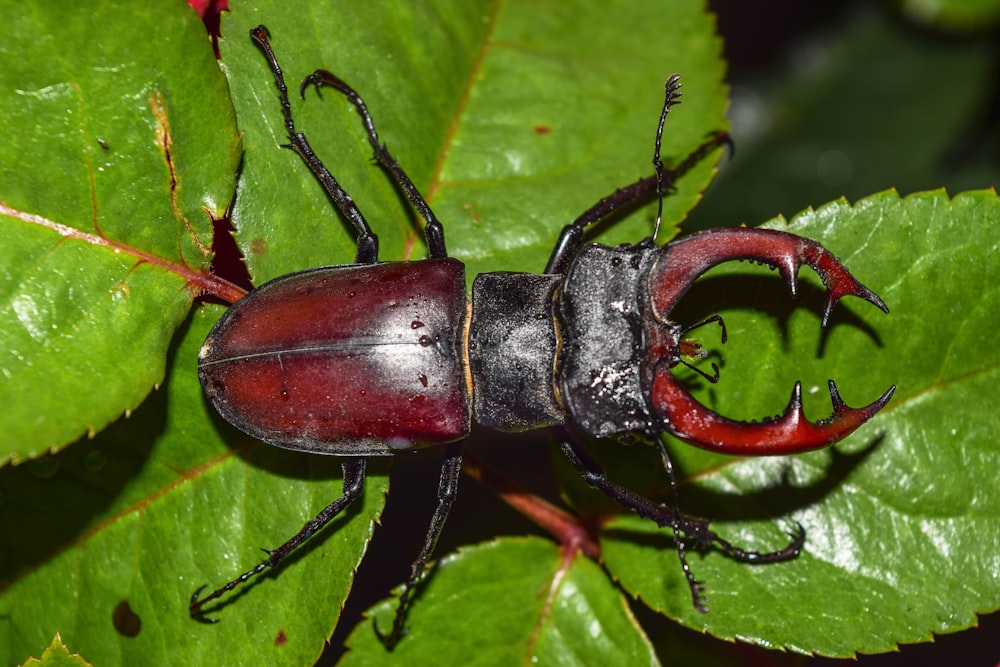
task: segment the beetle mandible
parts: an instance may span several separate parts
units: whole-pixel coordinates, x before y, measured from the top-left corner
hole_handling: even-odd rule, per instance
[[[657,247],[653,236],[631,246],[609,247],[583,241],[586,228],[618,208],[656,192],[662,205],[663,190],[711,151],[729,140],[725,133],[714,134],[672,170],[665,170],[658,154],[666,115],[680,98],[680,76],[669,77],[654,146],[655,174],[609,195],[563,229],[543,274],[491,273],[477,275],[468,300],[463,263],[447,256],[443,227],[406,174],[379,139],[363,98],[332,73],[318,69],[301,83],[300,94],[309,86],[334,88],[347,97],[359,113],[375,155],[423,219],[430,260],[378,263],[378,237],[293,123],[285,81],[263,25],[249,33],[266,58],[276,84],[291,148],[303,159],[357,234],[355,264],[304,270],[271,280],[233,305],[216,324],[199,353],[199,375],[208,399],[224,418],[250,435],[278,447],[343,457],[343,494],[260,564],[205,597],[192,596],[189,614],[204,621],[203,606],[280,561],[359,497],[364,486],[366,457],[392,455],[434,445],[446,446],[436,511],[398,603],[392,631],[382,639],[389,648],[402,636],[408,596],[425,569],[457,491],[463,441],[473,422],[504,432],[558,426],[562,450],[588,483],[658,526],[671,528],[695,608],[707,612],[704,590],[687,565],[681,534],[703,548],[713,545],[738,560],[759,564],[796,558],[806,539],[801,525],[786,547],[768,554],[739,549],[710,530],[706,520],[689,517],[670,506],[644,498],[609,480],[583,444],[583,438],[638,437],[658,444],[673,485],[672,472],[660,437],[664,432],[709,450],[742,455],[790,454],[828,446],[856,430],[890,401],[894,386],[865,408],[848,408],[830,380],[833,415],[811,423],[803,415],[800,382],[781,417],[753,424],[730,420],[699,404],[670,370],[700,351],[684,334],[710,321],[725,326],[718,315],[687,329],[669,319],[672,309],[697,278],[711,267],[731,260],[752,260],[776,267],[795,296],[797,270],[805,263],[818,273],[827,289],[822,325],[839,299],[850,294],[889,312],[883,302],[818,243],[786,232],[748,228],[713,229]]]

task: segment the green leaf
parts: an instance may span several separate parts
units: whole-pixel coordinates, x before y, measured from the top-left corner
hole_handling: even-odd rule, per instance
[[[108,416],[85,423],[97,427],[139,402],[169,366],[164,385],[131,414],[92,440],[27,465],[0,470],[0,558],[4,589],[0,602],[0,664],[16,664],[43,649],[56,630],[97,664],[169,663],[202,664],[227,654],[272,655],[290,663],[314,662],[337,617],[372,532],[386,489],[386,466],[373,466],[363,501],[333,524],[338,539],[313,543],[272,577],[265,576],[217,612],[226,622],[204,627],[187,618],[188,598],[201,584],[220,585],[264,558],[259,547],[276,547],[340,493],[338,461],[274,451],[225,427],[204,402],[194,368],[198,349],[222,308],[202,308],[189,318],[169,354],[166,345],[189,312],[195,283],[208,281],[211,217],[222,217],[232,193],[239,150],[228,93],[201,24],[180,1],[156,7],[121,7],[98,3],[33,12],[32,20],[7,21],[12,63],[24,64],[23,82],[12,85],[35,94],[2,98],[15,108],[3,116],[6,133],[23,141],[9,150],[21,161],[16,170],[4,159],[3,201],[16,212],[2,221],[16,225],[3,250],[50,283],[62,281],[81,305],[69,314],[99,334],[96,345],[81,328],[48,347],[45,360],[56,376],[26,370],[30,391],[14,391],[7,405],[31,399],[30,418],[8,411],[19,422],[3,436],[31,435],[16,444],[26,456],[49,444],[48,430],[55,419],[71,421],[78,405],[98,404]],[[96,242],[60,240],[22,211],[94,232],[96,214],[102,238],[116,241],[118,253]],[[85,107],[66,125],[66,99],[55,99],[55,111],[43,104],[54,91],[74,102],[77,82]],[[21,264],[6,262],[12,300],[24,278],[10,271]],[[55,72],[67,81],[54,88],[31,82]],[[157,142],[163,119],[169,121],[169,155]],[[122,404],[117,396],[131,383],[135,397]],[[21,321],[5,315],[2,326],[15,329]],[[108,161],[88,170],[87,155]],[[63,426],[73,438],[85,426]],[[3,384],[4,398],[18,385]],[[70,128],[51,127],[50,116]],[[17,66],[6,80],[20,81]],[[37,149],[23,136],[37,136]]]
[[[629,515],[610,522],[603,552],[608,571],[647,603],[691,627],[717,636],[802,652],[841,657],[894,650],[898,644],[931,640],[931,633],[949,633],[974,625],[978,614],[1000,608],[1000,536],[996,529],[1000,504],[993,472],[1000,463],[1000,414],[994,390],[1000,353],[992,343],[1000,300],[998,263],[1000,204],[994,191],[969,192],[950,199],[942,190],[900,198],[891,190],[849,205],[843,200],[770,225],[822,241],[890,306],[889,316],[859,301],[839,304],[828,332],[819,332],[822,288],[804,289],[793,310],[763,305],[785,288],[778,277],[746,275],[746,269],[720,268],[705,281],[701,308],[725,314],[730,336],[720,382],[701,399],[724,414],[746,419],[779,413],[795,378],[805,382],[807,415],[814,419],[830,414],[824,379],[834,376],[848,405],[866,404],[892,382],[898,389],[890,404],[866,426],[833,449],[798,456],[767,459],[721,457],[675,447],[676,461],[695,485],[681,489],[682,500],[695,514],[722,519],[713,528],[737,546],[766,551],[782,547],[789,539],[781,533],[798,522],[808,531],[804,554],[792,562],[755,567],[734,562],[715,551],[689,556],[695,575],[709,585],[712,612],[700,616],[693,608],[668,535]],[[755,313],[733,308],[737,303],[751,306],[760,299]]]
[[[213,607],[219,625],[199,626],[185,616],[188,597],[203,582],[214,586],[250,567],[340,493],[338,461],[272,450],[235,433],[211,415],[200,394],[193,360],[220,308],[204,307],[188,317],[167,356],[162,350],[191,304],[182,265],[206,279],[208,219],[203,203],[217,216],[228,200],[236,148],[223,86],[187,8],[177,2],[163,10],[87,5],[84,14],[61,13],[41,29],[42,11],[8,20],[4,56],[34,77],[79,66],[119,93],[108,113],[75,87],[50,89],[62,107],[31,106],[5,71],[2,120],[10,148],[0,150],[5,223],[16,229],[4,249],[9,300],[2,327],[50,322],[27,306],[59,291],[27,279],[69,275],[110,276],[104,285],[80,287],[97,332],[78,349],[44,348],[54,371],[34,372],[9,397],[17,443],[4,456],[30,457],[138,404],[167,358],[168,380],[129,418],[57,455],[0,471],[0,547],[5,581],[0,604],[0,661],[14,664],[45,649],[57,628],[95,664],[241,662],[313,662],[334,625],[381,506],[386,470],[376,467],[363,502],[281,568]],[[991,313],[996,312],[996,197],[991,193],[966,194],[951,202],[940,192],[903,200],[883,194],[852,207],[836,203],[796,220],[794,230],[823,240],[890,304],[888,317],[863,304],[844,304],[828,335],[818,334],[819,290],[804,289],[797,308],[772,306],[775,279],[711,277],[677,315],[725,311],[730,330],[721,385],[700,396],[725,414],[750,419],[779,411],[795,378],[806,381],[809,416],[827,415],[824,379],[835,376],[849,404],[866,402],[893,381],[900,391],[885,413],[836,450],[787,459],[734,460],[676,446],[685,506],[719,520],[719,532],[738,544],[764,550],[783,546],[785,521],[800,520],[810,533],[805,554],[795,562],[756,568],[732,563],[715,552],[690,560],[714,595],[709,616],[694,615],[666,532],[624,517],[605,526],[605,564],[628,590],[694,628],[767,645],[838,655],[880,650],[970,625],[976,612],[997,608],[997,514],[991,474],[997,468]],[[385,139],[447,225],[450,251],[478,270],[541,268],[561,226],[604,194],[648,172],[651,135],[666,73],[684,73],[688,97],[668,120],[665,154],[675,159],[724,122],[719,45],[699,4],[455,4],[390,6],[235,7],[222,48],[248,149],[234,220],[256,281],[300,268],[352,259],[352,239],[296,157],[276,147],[285,140],[269,75],[245,31],[267,22],[292,85],[318,65],[335,70],[363,92]],[[577,646],[605,662],[653,660],[611,581],[584,559],[572,561],[549,622],[540,622],[538,591],[564,563],[557,548],[537,540],[505,540],[460,552],[421,588],[400,652],[441,645],[441,628],[462,627],[468,642],[429,654],[437,662],[481,657],[476,633],[509,631],[508,647],[538,638],[535,654],[555,661]],[[382,235],[385,260],[421,255],[413,216],[369,157],[356,115],[336,94],[294,104],[302,127]],[[190,231],[173,212],[165,153],[155,144],[157,116],[128,76],[134,52],[144,82],[203,76],[187,108],[165,93],[181,200]],[[95,205],[104,235],[157,254],[158,263],[114,263],[105,245],[51,238],[42,218],[93,231]],[[127,137],[129,175],[90,190],[105,174],[91,157],[119,149],[114,137]],[[670,222],[692,206],[713,168],[706,162],[667,201]],[[633,241],[649,232],[648,208],[595,236],[604,242]],[[388,660],[365,623],[352,641],[357,659]],[[153,293],[140,310],[116,319],[106,296],[121,283],[129,286],[127,307]],[[189,45],[183,66],[167,76],[163,43]],[[111,71],[93,57],[123,50],[129,57]],[[106,133],[99,123],[112,120],[137,128]],[[142,373],[128,399],[117,386]],[[597,620],[607,629],[594,637],[580,629]],[[148,340],[155,349],[132,353],[124,346]],[[501,597],[469,594],[500,583]],[[6,350],[20,350],[13,328]],[[489,628],[506,616],[521,623]]]
[[[182,336],[170,353],[173,372],[162,390],[152,395],[129,419],[115,424],[90,442],[80,443],[41,463],[0,470],[3,571],[7,586],[0,601],[0,664],[16,664],[31,654],[38,654],[56,629],[95,664],[206,663],[223,656],[251,655],[268,664],[305,664],[316,660],[334,624],[371,535],[387,489],[386,465],[371,463],[364,498],[281,568],[206,610],[221,622],[204,626],[187,617],[189,597],[201,586],[217,587],[264,559],[261,547],[276,548],[340,494],[340,465],[337,459],[283,451],[256,442],[224,425],[201,397],[194,359],[221,307],[197,310],[181,329]],[[134,617],[124,625],[118,619],[124,602]]]
[[[875,2],[855,7],[836,23],[803,37],[803,45],[789,50],[786,60],[752,78],[733,79],[732,111],[735,152],[703,204],[697,207],[683,226],[688,230],[740,224],[756,225],[778,214],[788,216],[843,196],[852,201],[892,187],[903,194],[943,187],[952,193],[1000,184],[1000,169],[994,157],[1000,152],[1000,135],[983,120],[995,87],[994,44],[990,39],[947,39],[912,29],[882,10]],[[946,83],[945,94],[927,94],[929,88]]]
[[[69,650],[62,642],[58,632],[52,641],[42,654],[40,659],[31,658],[24,663],[25,667],[88,667],[90,663],[85,660],[78,654],[70,654]]]
[[[818,333],[819,288],[804,285],[798,305],[774,306],[783,286],[774,277],[730,278],[723,269],[690,294],[678,318],[724,312],[730,329],[721,384],[699,394],[707,404],[737,418],[755,418],[781,410],[793,380],[804,379],[810,417],[829,413],[824,380],[833,375],[850,405],[866,402],[893,381],[900,389],[887,411],[838,449],[787,459],[730,459],[674,446],[685,508],[716,519],[719,533],[741,545],[765,550],[784,546],[784,529],[797,519],[810,531],[805,554],[794,562],[760,568],[733,563],[714,552],[690,560],[713,594],[711,614],[694,615],[668,532],[622,517],[604,526],[605,565],[626,590],[688,625],[724,637],[835,655],[880,650],[971,625],[975,612],[997,608],[996,498],[990,473],[997,468],[991,313],[996,312],[996,195],[929,193],[901,201],[885,193],[851,207],[837,202],[796,220],[792,229],[822,240],[890,304],[889,317],[857,302],[842,304],[828,334]],[[450,253],[469,262],[469,271],[541,269],[562,224],[615,188],[646,174],[665,75],[677,70],[685,76],[686,103],[670,114],[664,153],[675,160],[725,122],[721,61],[711,19],[698,3],[377,4],[360,6],[317,2],[305,8],[235,3],[221,46],[246,149],[234,221],[255,282],[309,266],[352,261],[353,237],[296,156],[286,149],[275,90],[262,56],[245,36],[251,25],[267,23],[291,86],[318,66],[335,70],[364,94],[382,136],[446,223]],[[373,466],[364,500],[280,568],[209,608],[218,625],[197,625],[185,615],[189,596],[203,582],[215,587],[251,567],[341,492],[337,460],[275,450],[236,433],[210,413],[195,375],[196,352],[222,308],[212,306],[191,313],[165,356],[169,371],[161,391],[96,438],[27,465],[0,470],[0,565],[5,580],[0,605],[0,663],[17,663],[45,649],[57,629],[94,664],[242,662],[293,664],[314,662],[335,624],[387,489],[385,466]],[[462,626],[483,633],[492,618],[516,619],[490,639],[518,649],[554,661],[576,647],[609,663],[655,660],[611,579],[579,557],[566,569],[551,616],[540,615],[539,588],[551,584],[564,561],[556,546],[531,538],[460,550],[419,588],[407,636],[397,649],[456,663],[484,657],[475,643],[441,649],[441,629]],[[382,237],[384,260],[422,255],[419,224],[370,157],[356,113],[336,93],[307,91],[307,101],[292,98],[296,119]],[[145,238],[147,219],[170,221],[172,237],[149,236],[169,298],[154,297],[156,319],[129,312],[130,338],[107,338],[120,355],[126,343],[150,335],[166,341],[188,311],[190,292],[176,267],[190,260],[195,281],[207,279],[207,256],[189,252],[207,244],[207,220],[196,197],[182,209],[205,226],[184,235],[163,188],[164,154],[152,140],[148,160],[160,177],[155,217],[124,214],[131,188],[145,177],[123,177],[104,199],[122,239]],[[84,163],[77,130],[56,132],[44,155],[77,157],[20,171],[4,159],[2,185],[18,182],[23,202],[0,192],[23,236],[3,247],[15,260],[65,252],[22,213],[93,223],[93,196],[64,174]],[[186,7],[178,2],[161,11],[115,7],[125,25],[108,20],[59,39],[33,69],[89,63],[80,42],[99,34],[119,49],[135,50],[148,80],[165,68],[175,34],[196,35]],[[202,169],[177,192],[222,191],[210,211],[224,209],[234,147],[228,105],[217,113],[170,114],[172,135]],[[90,349],[49,360],[61,373],[32,376],[23,395],[50,399],[23,418],[59,419],[119,380],[119,370]],[[656,470],[635,447],[604,452],[626,463],[643,494],[663,492]],[[126,362],[151,378],[131,403],[107,391],[108,420],[142,399],[164,359],[163,347]],[[706,162],[668,200],[667,221],[681,220],[712,174]],[[647,208],[594,236],[605,242],[634,241],[649,233],[652,212]],[[181,72],[207,77],[197,90],[218,102],[219,78],[208,66],[202,34]],[[353,660],[389,661],[366,622],[355,631]],[[30,113],[12,101],[0,118],[23,154]],[[156,136],[147,99],[134,97],[129,122],[138,124],[136,146]],[[11,41],[30,52],[43,29],[10,19]],[[105,248],[85,244],[76,272],[99,273]],[[90,356],[98,363],[83,390],[65,391]],[[193,140],[218,123],[226,127],[226,141]],[[60,30],[91,25],[61,11]],[[115,270],[115,285],[150,266]],[[44,434],[43,428],[17,422],[22,434]],[[383,607],[380,627],[388,627],[392,602]],[[66,198],[68,213],[43,207]],[[594,636],[584,630],[597,621],[606,629]],[[89,305],[108,292],[90,288]],[[105,423],[93,417],[73,432]],[[16,444],[19,457],[40,450]],[[15,323],[12,305],[0,322]]]
[[[341,663],[344,667],[367,665],[439,665],[444,655],[466,664],[502,666],[537,662],[548,665],[660,665],[651,646],[632,614],[625,599],[596,564],[579,554],[566,554],[548,540],[533,537],[504,539],[462,549],[441,559],[430,578],[433,583],[433,595],[419,595],[413,603],[406,636],[391,653],[386,653],[367,622],[357,627],[347,642],[351,650]],[[395,610],[395,598],[381,603],[374,611],[378,627],[388,632]]]
[[[123,8],[116,3],[93,0],[66,7],[38,6],[27,12],[23,3],[3,2],[4,38],[0,50],[5,65],[0,76],[0,109],[5,139],[0,152],[0,223],[3,227],[0,338],[4,352],[0,401],[4,406],[0,430],[0,463],[34,457],[101,429],[124,412],[134,409],[164,376],[165,353],[172,336],[187,313],[210,258],[212,217],[222,217],[232,195],[240,148],[225,84],[197,17],[179,0]],[[136,34],[160,35],[161,39],[124,39]]]

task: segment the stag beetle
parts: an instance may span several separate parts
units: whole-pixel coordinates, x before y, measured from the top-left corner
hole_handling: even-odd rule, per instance
[[[489,273],[477,275],[468,300],[463,263],[446,255],[443,227],[408,177],[379,139],[364,101],[353,89],[328,71],[318,70],[301,82],[300,95],[310,86],[333,88],[347,97],[361,117],[376,158],[423,218],[430,260],[378,263],[378,239],[348,194],[337,183],[293,123],[285,81],[263,25],[250,34],[267,59],[276,84],[291,148],[302,158],[358,234],[355,264],[311,269],[280,277],[250,292],[220,318],[200,351],[198,370],[207,398],[224,418],[253,437],[279,447],[343,457],[343,494],[263,562],[205,597],[192,596],[189,614],[204,621],[203,606],[280,561],[359,497],[364,486],[366,457],[392,455],[432,445],[446,446],[436,507],[424,544],[401,594],[392,630],[382,641],[390,648],[401,636],[408,597],[424,570],[456,494],[461,461],[460,442],[469,435],[472,420],[502,432],[560,426],[562,449],[587,482],[631,510],[672,530],[695,607],[706,612],[704,591],[687,566],[681,534],[705,548],[713,544],[736,559],[760,564],[797,557],[806,537],[800,525],[787,547],[767,554],[739,549],[709,530],[707,521],[686,516],[673,507],[644,498],[610,481],[582,443],[585,438],[638,437],[658,444],[672,478],[660,435],[666,432],[702,448],[739,455],[788,454],[823,447],[846,437],[887,404],[894,386],[865,408],[848,408],[831,380],[832,416],[810,423],[803,414],[799,382],[782,416],[755,424],[729,420],[697,402],[671,371],[701,353],[698,344],[682,337],[695,327],[712,322],[725,326],[718,315],[687,329],[669,319],[672,310],[694,281],[710,267],[732,260],[754,260],[778,269],[795,295],[797,270],[805,263],[819,273],[827,290],[822,325],[841,296],[858,296],[888,313],[885,304],[819,243],[780,231],[740,228],[709,230],[658,247],[652,237],[630,246],[610,247],[583,241],[585,229],[619,207],[656,192],[660,200],[676,178],[729,138],[723,132],[710,137],[673,170],[665,170],[658,156],[666,113],[679,102],[680,76],[670,77],[656,135],[655,175],[612,193],[563,229],[544,273]]]

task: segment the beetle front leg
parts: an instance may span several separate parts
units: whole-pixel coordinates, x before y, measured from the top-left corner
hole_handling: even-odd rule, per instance
[[[669,321],[669,313],[698,277],[710,268],[727,261],[742,260],[761,262],[777,269],[786,281],[793,296],[797,293],[796,275],[803,263],[814,269],[827,287],[821,325],[826,326],[834,306],[843,296],[854,296],[866,300],[887,313],[887,307],[878,296],[854,277],[834,255],[817,242],[789,233],[767,229],[733,228],[711,230],[686,237],[664,247],[650,272],[648,286],[652,313],[647,319],[647,335],[652,342],[649,362],[652,366],[651,398],[654,409],[664,420],[663,429],[688,442],[707,449],[733,454],[791,454],[823,447],[848,436],[885,406],[896,389],[892,386],[873,402],[862,408],[851,408],[843,402],[833,381],[828,381],[834,411],[829,418],[809,423],[802,410],[801,383],[796,383],[790,402],[779,419],[749,424],[728,419],[700,404],[671,373],[670,368],[680,362],[680,328]]]
[[[647,202],[658,193],[658,188],[667,191],[672,190],[677,180],[721,146],[731,146],[731,138],[727,132],[719,131],[713,134],[671,169],[666,169],[621,188],[599,201],[562,230],[545,269],[545,274],[559,274],[564,273],[584,242],[584,232],[586,228],[622,210],[628,210],[640,204]]]
[[[626,508],[664,528],[669,527],[673,530],[677,553],[691,594],[694,607],[701,613],[708,612],[707,599],[702,582],[696,579],[687,561],[684,544],[681,539],[682,534],[694,540],[698,549],[705,550],[715,543],[722,552],[739,561],[756,564],[773,563],[792,559],[798,557],[805,540],[805,531],[799,526],[790,543],[782,549],[772,552],[759,552],[742,549],[723,539],[709,528],[709,521],[684,515],[676,508],[652,501],[608,479],[603,469],[570,431],[564,431],[566,437],[560,439],[561,449],[586,482]],[[666,450],[661,441],[660,449],[672,486],[675,486],[672,469]]]

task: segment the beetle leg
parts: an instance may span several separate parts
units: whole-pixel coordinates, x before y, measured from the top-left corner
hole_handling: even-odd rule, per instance
[[[696,579],[687,561],[684,543],[680,538],[681,527],[680,520],[682,516],[679,506],[679,497],[678,488],[671,460],[662,439],[658,438],[656,440],[661,456],[662,463],[667,474],[670,488],[672,505],[671,527],[675,543],[676,550],[682,571],[687,579],[692,598],[693,606],[701,613],[708,613],[708,598],[705,592],[703,582]]]
[[[694,540],[697,548],[704,550],[715,544],[726,554],[739,561],[757,564],[772,563],[793,559],[798,556],[805,539],[805,533],[800,525],[787,546],[777,551],[764,553],[742,549],[723,539],[710,529],[708,521],[682,514],[676,504],[676,483],[669,457],[663,444],[658,441],[662,458],[670,480],[671,488],[674,493],[674,504],[670,506],[652,501],[608,479],[603,469],[571,431],[563,429],[566,437],[560,439],[561,449],[586,482],[626,508],[636,512],[639,516],[653,521],[661,527],[669,527],[673,530],[677,552],[690,590],[693,604],[698,611],[704,613],[708,611],[703,583],[695,578],[685,557],[685,548],[680,536],[682,534]]]
[[[436,545],[451,507],[457,495],[462,460],[460,443],[451,443],[447,448],[446,457],[442,465],[438,491],[438,503],[431,520],[422,550],[412,565],[410,575],[400,596],[394,618],[392,629],[388,636],[384,636],[375,624],[375,632],[386,648],[391,650],[405,632],[404,625],[407,607],[413,588],[422,576]]]
[[[666,430],[680,438],[703,448],[735,454],[788,454],[819,448],[846,437],[881,409],[891,397],[895,389],[891,387],[872,403],[862,408],[851,408],[842,401],[833,381],[828,382],[834,411],[829,418],[813,423],[806,420],[801,403],[801,383],[796,384],[789,404],[779,418],[752,424],[727,419],[697,402],[668,369],[680,361],[679,328],[668,321],[671,310],[699,276],[713,266],[732,260],[760,261],[778,269],[794,296],[797,292],[796,277],[799,268],[805,263],[817,272],[827,289],[822,319],[823,327],[827,324],[833,307],[840,298],[850,295],[862,298],[888,313],[884,302],[850,273],[833,254],[814,241],[781,231],[741,228],[712,230],[693,235],[667,245],[650,271],[649,292],[654,318],[649,333],[656,342],[653,363],[659,362],[654,372],[651,393],[654,408],[664,420]]]
[[[201,622],[214,623],[218,620],[205,618],[203,608],[206,603],[220,597],[270,567],[276,567],[282,560],[343,511],[360,496],[364,488],[366,460],[362,458],[344,460],[342,465],[343,473],[343,495],[323,509],[319,514],[307,523],[303,527],[296,535],[273,551],[265,550],[269,557],[253,568],[206,596],[199,599],[199,594],[205,587],[201,587],[195,591],[190,600],[189,613],[192,618]]]
[[[562,230],[545,269],[545,274],[560,274],[564,273],[584,242],[584,229],[622,210],[628,210],[637,205],[648,202],[651,197],[657,194],[659,180],[661,188],[665,191],[672,190],[677,180],[705,158],[710,153],[721,146],[731,146],[731,139],[728,133],[719,130],[711,135],[674,167],[641,179],[632,184],[619,189],[599,201]]]
[[[340,185],[312,149],[303,133],[297,131],[293,120],[284,77],[268,39],[267,29],[262,25],[249,31],[251,38],[265,54],[277,86],[286,128],[290,141],[290,146],[302,159],[320,182],[326,193],[347,220],[358,232],[355,263],[368,264],[378,262],[378,239],[351,197]]]
[[[306,88],[310,85],[316,86],[317,94],[323,86],[329,86],[341,92],[356,108],[362,119],[370,144],[374,151],[376,160],[387,170],[421,217],[425,220],[425,238],[431,258],[447,258],[443,227],[424,198],[399,164],[380,140],[375,129],[373,120],[361,96],[345,82],[328,70],[318,69],[313,73],[306,77],[300,85],[300,94],[304,98]]]
[[[584,445],[575,438],[573,432],[565,431],[567,437],[561,439],[560,443],[562,450],[569,460],[579,470],[584,481],[627,508],[636,512],[640,517],[651,520],[661,527],[670,527],[673,532],[678,555],[691,593],[693,603],[696,609],[703,613],[708,611],[702,583],[695,578],[686,559],[684,546],[680,538],[681,533],[693,537],[714,535],[708,528],[708,521],[684,516],[674,507],[670,507],[650,500],[608,479],[604,470],[589,453]],[[672,467],[667,467],[672,489],[675,489]],[[709,536],[706,547],[712,540]],[[700,538],[699,545],[703,545]]]

